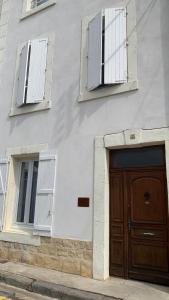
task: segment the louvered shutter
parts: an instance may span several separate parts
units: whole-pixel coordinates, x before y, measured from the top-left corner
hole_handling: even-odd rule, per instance
[[[44,97],[45,85],[46,63],[47,57],[47,48],[48,40],[46,39],[37,39],[31,41],[31,51],[29,69],[28,86],[26,103],[37,103],[43,101]]]
[[[102,79],[102,13],[99,13],[96,17],[89,22],[88,35],[88,63],[87,86],[88,90],[92,90],[96,88],[101,85]]]
[[[28,58],[30,42],[28,42],[22,49],[21,53],[20,54],[19,68],[18,75],[18,79],[17,96],[16,103],[18,107],[23,105],[24,103],[25,98],[26,80],[27,72],[28,62]]]
[[[43,154],[41,154],[39,160],[38,176],[37,189],[35,212],[34,227],[36,231],[41,231],[40,235],[47,234],[49,235],[51,233],[52,217],[52,210],[54,197],[55,187],[55,171],[56,159],[55,155]]]
[[[8,165],[8,160],[6,158],[2,159],[1,157],[0,162],[0,231],[2,230],[3,226],[4,209],[5,200],[7,185],[7,181]]]
[[[105,10],[105,39],[104,62],[104,84],[114,84],[125,83],[127,80],[127,60],[126,37],[127,39],[126,32],[126,8],[110,8]]]

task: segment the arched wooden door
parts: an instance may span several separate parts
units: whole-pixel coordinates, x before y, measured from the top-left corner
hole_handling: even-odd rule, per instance
[[[169,262],[168,217],[168,205],[166,189],[166,178],[164,154],[164,149],[160,147],[147,148],[116,151],[112,151],[110,155],[110,275],[113,275],[159,283],[169,284]]]

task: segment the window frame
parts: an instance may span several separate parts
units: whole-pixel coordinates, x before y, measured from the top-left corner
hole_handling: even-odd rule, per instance
[[[35,7],[39,7],[38,6],[43,4],[47,2],[48,1],[50,0],[30,0],[30,7],[31,5],[30,9],[34,9]],[[35,2],[35,5],[33,6],[32,7],[32,2]],[[41,4],[41,1],[45,1],[43,2]]]
[[[56,4],[57,2],[57,0],[50,0],[46,1],[46,2],[34,7],[35,8],[31,8],[31,0],[23,0],[23,4],[22,13],[20,20],[22,21],[24,19],[41,11]]]
[[[53,33],[49,34],[50,33],[39,36],[32,37],[31,40],[38,39],[48,39],[47,57],[46,64],[46,71],[45,82],[44,93],[44,97],[43,101],[35,103],[20,106],[19,108],[17,105],[17,95],[18,79],[18,75],[20,63],[20,54],[24,46],[28,41],[22,42],[17,51],[16,63],[14,79],[14,84],[12,96],[10,112],[9,113],[9,117],[11,117],[23,114],[32,113],[37,111],[46,110],[50,109],[52,105],[51,101],[52,83],[53,60],[55,37]]]
[[[16,173],[16,190],[15,199],[13,216],[12,227],[16,229],[29,229],[34,230],[34,223],[25,222],[25,219],[29,220],[30,209],[31,199],[31,191],[33,175],[33,165],[35,161],[39,161],[39,158],[37,157],[34,157],[30,158],[20,158],[22,159],[16,158],[16,165],[15,167],[17,168]],[[20,184],[21,177],[22,163],[24,162],[28,162],[28,175],[27,186],[26,190],[30,191],[28,192],[26,191],[25,209],[24,216],[24,222],[19,222],[17,221],[18,207],[19,202]],[[26,218],[25,215],[25,211],[26,213]],[[29,208],[29,210],[26,209]]]
[[[127,13],[127,29],[128,47],[127,51],[128,71],[128,79],[127,83],[117,84],[118,85],[100,87],[92,91],[88,91],[87,86],[87,61],[88,57],[87,53],[88,43],[88,27],[89,23],[99,12],[102,8],[94,14],[90,16],[85,17],[82,22],[82,30],[81,53],[81,59],[80,82],[80,92],[78,102],[81,102],[91,100],[98,99],[114,95],[126,92],[133,91],[138,89],[137,68],[137,47],[136,18],[136,7],[135,0],[128,1],[126,0],[122,3],[120,3],[113,7],[126,7]]]

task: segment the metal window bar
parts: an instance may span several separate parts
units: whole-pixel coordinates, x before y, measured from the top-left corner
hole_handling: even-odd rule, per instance
[[[31,9],[36,7],[48,1],[49,0],[31,0]]]

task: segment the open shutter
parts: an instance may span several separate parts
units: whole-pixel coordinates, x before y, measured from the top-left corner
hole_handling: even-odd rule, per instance
[[[28,42],[22,49],[20,56],[19,68],[18,75],[18,82],[17,95],[17,99],[16,103],[18,107],[23,105],[25,100],[25,96],[26,82],[27,72],[28,64],[28,60],[29,52],[30,42]]]
[[[101,85],[102,79],[102,13],[99,13],[96,17],[89,22],[88,35],[88,65],[87,86],[88,90],[93,90]]]
[[[3,226],[4,209],[4,205],[6,193],[7,185],[7,180],[8,164],[8,160],[6,159],[0,159],[0,231],[2,230]]]
[[[104,84],[117,84],[127,82],[127,60],[126,37],[127,39],[126,32],[126,8],[110,8],[105,10],[105,35],[104,66]]]
[[[39,160],[38,176],[37,189],[35,212],[34,227],[36,231],[35,234],[43,235],[50,235],[51,231],[52,219],[52,213],[53,201],[55,189],[55,169],[56,169],[55,165],[56,159],[55,155],[41,154]],[[40,231],[39,233],[37,232]]]
[[[47,57],[47,48],[48,40],[46,39],[37,39],[31,41],[31,51],[29,69],[28,86],[26,103],[35,103],[43,101],[44,97],[45,85],[46,63]]]

